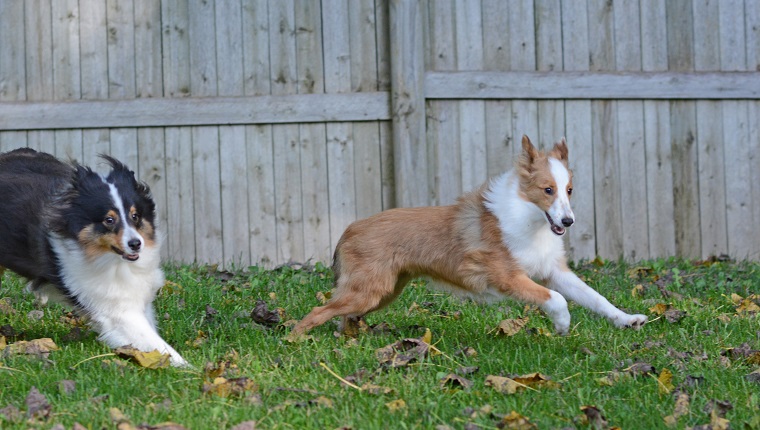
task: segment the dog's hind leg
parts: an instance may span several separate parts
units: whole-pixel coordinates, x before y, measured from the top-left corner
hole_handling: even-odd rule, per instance
[[[323,324],[335,317],[343,317],[344,325],[350,319],[360,318],[366,314],[382,307],[394,300],[400,292],[408,279],[401,277],[406,280],[401,284],[402,279],[398,279],[394,276],[365,276],[365,274],[351,274],[351,276],[340,276],[334,297],[326,305],[316,307],[293,328],[291,336],[296,337],[307,332],[313,328]]]

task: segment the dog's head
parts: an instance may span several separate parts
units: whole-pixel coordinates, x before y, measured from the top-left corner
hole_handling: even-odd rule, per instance
[[[118,160],[105,155],[100,156],[111,165],[111,171],[107,176],[103,176],[86,167],[77,164],[71,181],[71,185],[58,202],[59,208],[54,216],[54,227],[59,233],[77,241],[88,258],[94,258],[110,253],[120,255],[125,261],[132,262],[137,261],[143,249],[156,246],[155,215],[155,205],[147,185],[136,180],[134,173]]]
[[[569,200],[572,193],[572,173],[568,167],[568,149],[564,137],[548,152],[538,151],[527,136],[522,136],[522,151],[518,164],[518,172],[520,183],[520,194],[522,198],[534,204],[543,211],[553,233],[557,235],[563,235],[568,227],[574,223],[574,216]]]

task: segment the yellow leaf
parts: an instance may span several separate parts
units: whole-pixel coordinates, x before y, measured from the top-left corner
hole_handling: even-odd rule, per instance
[[[730,426],[730,421],[720,416],[715,409],[711,413],[711,418],[710,422],[711,430],[728,430]]]
[[[361,386],[361,390],[370,394],[376,395],[383,394],[391,394],[394,390],[390,388],[376,385],[370,383],[366,383]]]
[[[494,388],[498,392],[504,394],[515,394],[519,388],[523,388],[523,386],[517,383],[517,382],[510,378],[493,375],[488,375],[485,381],[485,385]]]
[[[649,311],[657,315],[661,315],[665,313],[668,309],[668,305],[661,303],[659,303],[654,306],[650,308],[649,307]]]
[[[722,314],[717,317],[717,318],[719,321],[725,324],[729,323],[731,321],[731,317],[725,314]]]
[[[519,384],[522,384],[526,386],[531,387],[545,386],[551,388],[556,388],[559,384],[553,381],[545,375],[536,372],[534,373],[518,376],[512,379]]]
[[[5,349],[6,345],[7,347],[6,339],[5,337],[0,335],[0,350]]]
[[[514,411],[502,418],[500,425],[496,426],[500,428],[510,429],[525,430],[535,429],[538,427],[529,421],[527,417],[525,417]]]
[[[59,349],[51,338],[41,338],[28,341],[19,341],[8,345],[8,353],[12,355],[15,354],[29,354],[31,355],[48,354],[52,351],[56,351]]]
[[[401,410],[406,408],[406,402],[402,399],[398,399],[392,401],[385,404],[389,411],[394,412]]]
[[[271,292],[270,291],[269,296],[272,301],[276,301],[277,299],[276,293],[275,292]]]
[[[739,305],[744,299],[743,297],[735,293],[732,293],[730,298],[735,305]]]
[[[318,292],[316,293],[316,297],[319,301],[320,303],[324,305],[332,296],[332,291],[328,291],[326,292]]]
[[[328,408],[333,408],[334,404],[332,400],[324,396],[320,396],[310,401],[309,403]]]
[[[663,368],[658,378],[657,377],[659,393],[662,394],[668,394],[674,389],[674,385],[672,383],[673,375],[671,371],[667,368]]]
[[[132,347],[120,347],[115,350],[115,352],[119,357],[131,360],[142,367],[152,369],[167,368],[170,364],[170,355],[161,353],[157,350],[146,352],[138,350]]]
[[[168,294],[172,294],[181,292],[184,289],[181,285],[176,283],[169,280],[166,280],[163,286],[162,291]]]
[[[429,345],[433,344],[432,343],[432,334],[430,330],[431,329],[426,328],[425,331],[425,332],[421,338],[419,339],[423,342]]]
[[[643,294],[644,290],[644,289],[643,285],[639,284],[638,284],[631,290],[631,294],[633,298],[639,297]]]
[[[665,417],[664,420],[669,427],[673,427],[677,425],[678,418],[685,415],[689,414],[690,400],[689,395],[681,391],[678,395],[676,400],[673,414]]]
[[[110,409],[109,407],[109,414],[111,421],[117,423],[128,422],[129,420],[121,410],[115,407],[111,407]]]
[[[507,319],[500,322],[497,328],[497,334],[502,334],[506,336],[513,336],[519,332],[527,323],[529,320],[528,316],[523,318],[511,319]]]

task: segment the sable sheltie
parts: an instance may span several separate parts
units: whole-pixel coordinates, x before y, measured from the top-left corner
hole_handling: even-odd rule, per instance
[[[551,319],[557,332],[564,335],[569,331],[570,319],[566,298],[607,317],[618,327],[640,328],[648,319],[643,315],[630,315],[617,308],[567,268],[562,236],[575,220],[569,201],[572,190],[572,174],[568,167],[568,149],[564,138],[548,152],[537,151],[527,136],[523,136],[521,154],[515,168],[460,198],[455,205],[388,210],[350,225],[339,240],[334,256],[335,292],[327,304],[315,308],[295,326],[290,336],[297,337],[337,316],[342,317],[342,326],[353,323],[359,318],[392,302],[412,278],[423,276],[452,292],[479,299],[508,297],[539,306]]]
[[[118,160],[102,155],[113,169],[106,177],[78,164],[66,164],[48,154],[24,148],[0,154],[0,265],[15,272],[29,280],[29,288],[43,303],[50,299],[64,303],[88,319],[102,341],[111,347],[130,345],[142,351],[156,350],[170,354],[173,366],[184,366],[188,363],[158,335],[152,302],[165,280],[160,265],[160,237],[156,230],[155,205],[147,185],[136,180],[133,172]]]

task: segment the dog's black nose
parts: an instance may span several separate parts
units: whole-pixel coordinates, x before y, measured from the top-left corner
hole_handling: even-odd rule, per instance
[[[128,245],[130,249],[134,251],[138,251],[139,250],[141,246],[141,242],[139,239],[135,238],[128,241]]]
[[[569,218],[563,218],[561,221],[563,225],[563,226],[567,227],[571,226],[574,222],[573,218]]]

